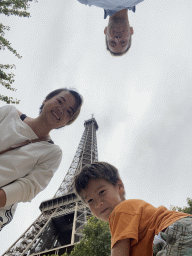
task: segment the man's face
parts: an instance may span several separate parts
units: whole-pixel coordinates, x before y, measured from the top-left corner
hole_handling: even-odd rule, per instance
[[[130,42],[130,37],[132,36],[133,32],[133,28],[129,26],[129,24],[128,19],[122,18],[114,18],[109,21],[108,27],[105,28],[104,33],[106,34],[107,38],[108,46],[111,52],[119,53],[123,53],[128,47]]]
[[[121,181],[120,180],[118,181],[116,186],[115,186],[103,179],[98,179],[94,180],[91,180],[88,185],[88,187],[84,190],[82,190],[81,195],[84,199],[85,201],[88,205],[93,215],[102,220],[108,222],[109,216],[115,207],[116,206],[124,200],[123,198],[124,192],[124,187]]]

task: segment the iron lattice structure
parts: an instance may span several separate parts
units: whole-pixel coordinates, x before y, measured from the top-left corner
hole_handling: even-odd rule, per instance
[[[73,179],[76,174],[78,174],[83,166],[98,160],[96,133],[98,126],[94,117],[84,122],[85,129],[71,165],[61,185],[53,198],[49,200],[42,202],[40,206],[41,214],[16,242],[2,255],[5,256],[39,256],[53,254],[60,255],[66,252],[69,254],[73,248],[75,243],[79,242],[82,237],[82,229],[91,213],[90,211],[77,196],[74,192],[74,186]]]

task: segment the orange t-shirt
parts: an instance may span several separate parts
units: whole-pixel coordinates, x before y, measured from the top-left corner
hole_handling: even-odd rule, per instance
[[[176,221],[180,219],[192,215],[188,214],[169,210],[163,206],[157,208],[146,202],[142,200],[130,199],[132,200],[126,200],[117,205],[112,212],[109,217],[109,224],[111,232],[111,249],[117,241],[129,238],[131,239],[131,244],[130,255],[133,256],[139,256],[137,255],[148,256],[153,255],[153,244],[154,236],[167,227]]]

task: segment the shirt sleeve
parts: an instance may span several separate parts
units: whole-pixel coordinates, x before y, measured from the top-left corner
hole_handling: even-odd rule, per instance
[[[9,184],[1,188],[5,191],[6,197],[6,206],[19,202],[29,202],[41,191],[48,185],[55,172],[58,168],[60,164],[62,157],[62,151],[60,150],[58,151],[53,153],[51,152],[45,156],[41,160],[40,162],[36,164],[35,168],[24,177],[20,178]]]
[[[123,240],[129,238],[134,239],[135,242],[138,242],[138,234],[140,218],[139,214],[134,214],[136,213],[130,214],[129,214],[122,212],[114,212],[111,218],[110,219],[109,224],[111,232],[111,250],[114,246],[119,240]]]

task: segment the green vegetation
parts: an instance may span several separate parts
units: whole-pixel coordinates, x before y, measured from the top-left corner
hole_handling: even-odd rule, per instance
[[[171,206],[171,210],[182,212],[190,214],[192,214],[192,199],[188,198],[187,199],[187,203],[188,207],[183,207],[183,208],[176,206]]]
[[[86,226],[84,227],[83,232],[84,236],[78,245],[77,243],[70,255],[71,256],[83,256],[87,255],[92,256],[109,256],[111,251],[110,246],[111,241],[111,237],[108,223],[100,220],[94,217],[90,217]]]

